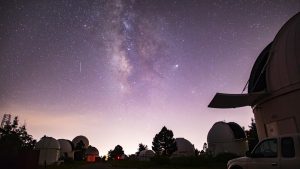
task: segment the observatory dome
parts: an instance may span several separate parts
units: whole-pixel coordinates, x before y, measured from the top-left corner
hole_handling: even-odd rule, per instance
[[[84,143],[84,148],[88,148],[89,144],[89,139],[88,141],[87,137],[80,135],[81,136],[76,136],[72,141],[74,145],[75,148],[77,144],[81,141]]]
[[[139,155],[141,157],[152,157],[156,154],[151,150],[144,150],[140,152]]]
[[[99,153],[98,149],[92,146],[88,146],[87,150],[86,151],[86,155],[94,155],[98,156],[99,154]]]
[[[55,139],[51,137],[50,137],[45,136],[41,138],[40,141],[37,142],[35,146],[35,149],[55,149],[59,150],[60,149],[60,145],[58,141]]]
[[[208,152],[212,153],[213,156],[215,156],[222,153],[233,153],[239,155],[245,155],[245,153],[248,149],[248,146],[246,140],[246,136],[242,128],[237,124],[233,122],[226,123],[224,122],[216,122],[212,127],[208,133],[207,139],[208,145]]]
[[[172,156],[174,157],[179,156],[193,156],[195,153],[195,149],[193,144],[189,141],[183,138],[176,138],[175,141],[177,146],[177,150],[174,152]]]
[[[226,123],[224,122],[216,122],[209,131],[208,134],[207,139],[208,143],[220,143],[231,142],[237,140],[245,139],[246,137],[246,136],[242,128],[237,124],[233,122]]]
[[[177,145],[177,151],[193,152],[194,154],[195,149],[193,144],[189,141],[183,138],[176,138],[175,141]]]
[[[59,142],[55,139],[51,137],[49,137],[45,136],[41,138],[39,142],[36,143],[35,148],[35,149],[39,150],[39,159],[38,164],[41,165],[49,165],[54,163],[58,161],[60,152],[60,146]]]
[[[74,144],[70,141],[65,139],[58,139],[59,145],[60,143],[60,148],[61,152],[72,152],[73,150],[73,145],[71,144]]]
[[[138,159],[142,161],[150,161],[151,158],[155,156],[155,153],[151,150],[144,150],[140,152],[138,156]]]
[[[284,25],[277,34],[272,43],[269,44],[261,53],[255,62],[250,75],[248,89],[248,93],[254,92],[265,91],[270,92],[279,90],[295,84],[299,84],[300,80],[300,13],[298,13],[287,22]]]

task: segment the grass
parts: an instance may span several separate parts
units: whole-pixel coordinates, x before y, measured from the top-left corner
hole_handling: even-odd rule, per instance
[[[46,169],[75,169],[80,167],[84,165],[90,165],[84,161],[71,161],[73,162],[64,163],[60,165],[50,165],[46,166]],[[43,166],[39,166],[38,169],[45,169],[45,167]]]
[[[113,167],[122,168],[127,168],[148,169],[180,169],[195,169],[193,168],[202,169],[226,169],[227,165],[227,161],[235,157],[229,154],[225,154],[217,157],[201,156],[203,157],[182,157],[172,158],[170,159],[166,157],[155,157],[153,158],[149,161],[140,161],[137,159],[117,160],[107,162],[110,163]]]
[[[105,163],[103,162],[91,163],[87,163],[83,161],[80,162],[76,161],[69,162],[58,166],[54,165],[50,166],[47,166],[47,169],[74,169],[83,167],[88,169],[90,165],[92,169],[93,168],[101,169],[102,167],[99,166],[105,166],[104,168],[121,169],[226,169],[227,161],[231,159],[237,157],[231,154],[222,154],[216,157],[207,156],[193,157],[179,157],[175,158],[161,157],[155,157],[148,161],[141,161],[136,158],[130,158],[123,160],[112,160]],[[43,169],[44,167],[40,165],[39,169]]]

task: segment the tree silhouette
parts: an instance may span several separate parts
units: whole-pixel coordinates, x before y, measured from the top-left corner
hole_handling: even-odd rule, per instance
[[[208,146],[206,142],[203,144],[203,149],[201,149],[205,152],[207,152]]]
[[[138,151],[136,153],[137,157],[141,151],[146,150],[148,149],[147,145],[145,145],[141,143],[139,145]]]
[[[158,134],[156,134],[153,140],[152,145],[152,150],[158,155],[162,155],[169,156],[174,152],[177,150],[177,146],[174,138],[173,137],[173,132],[170,130],[169,130],[164,126]]]
[[[118,145],[113,149],[115,150],[110,150],[108,153],[108,159],[110,160],[114,159],[115,160],[122,159],[120,158],[124,155],[124,151],[122,147],[123,146]]]
[[[251,123],[249,127],[248,125],[249,129],[250,130],[245,131],[247,136],[249,151],[252,151],[255,146],[259,141],[257,133],[256,124],[254,119],[252,117],[251,119]]]
[[[83,161],[85,157],[85,153],[86,149],[85,150],[85,145],[81,139],[75,146],[74,160],[75,159],[77,161]]]
[[[3,128],[0,128],[0,150],[3,151],[12,151],[17,152],[21,150],[32,150],[36,142],[37,141],[33,139],[32,136],[27,133],[25,125],[19,126],[19,120],[17,116],[16,116],[13,121],[14,122],[9,121],[5,124]]]
[[[196,147],[195,152],[195,156],[198,157],[200,155],[201,151],[199,151]]]

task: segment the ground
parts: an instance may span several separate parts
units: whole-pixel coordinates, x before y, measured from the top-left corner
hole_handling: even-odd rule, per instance
[[[99,162],[101,163],[88,163],[90,164],[84,163],[80,163],[72,164],[57,166],[48,166],[47,169],[143,169],[144,167],[132,167],[128,166],[118,167],[112,166],[111,164],[107,163],[103,163]],[[152,167],[145,167],[147,169],[224,169],[227,167],[221,166],[207,166],[195,167],[169,166],[154,166]],[[45,167],[41,167],[38,169],[42,169]]]

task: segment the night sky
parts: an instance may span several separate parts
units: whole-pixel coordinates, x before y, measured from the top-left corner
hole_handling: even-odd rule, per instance
[[[261,51],[274,37],[280,28],[286,21],[300,10],[300,0],[291,1],[281,0],[274,1],[234,0],[229,1],[193,0],[172,1],[168,0],[130,0],[126,1],[114,0],[104,1],[80,0],[58,1],[53,0],[23,1],[0,0],[0,118],[6,113],[19,116],[21,124],[25,123],[30,134],[38,140],[44,135],[59,138],[73,139],[76,135],[84,135],[89,138],[91,144],[99,149],[100,155],[104,155],[118,144],[122,146],[127,154],[136,152],[139,143],[147,144],[151,148],[153,136],[165,125],[174,132],[175,137],[183,137],[191,141],[200,151],[211,127],[217,121],[234,121],[247,129],[253,115],[250,107],[234,109],[211,109],[207,107],[216,92],[241,93],[249,77],[253,63]]]

